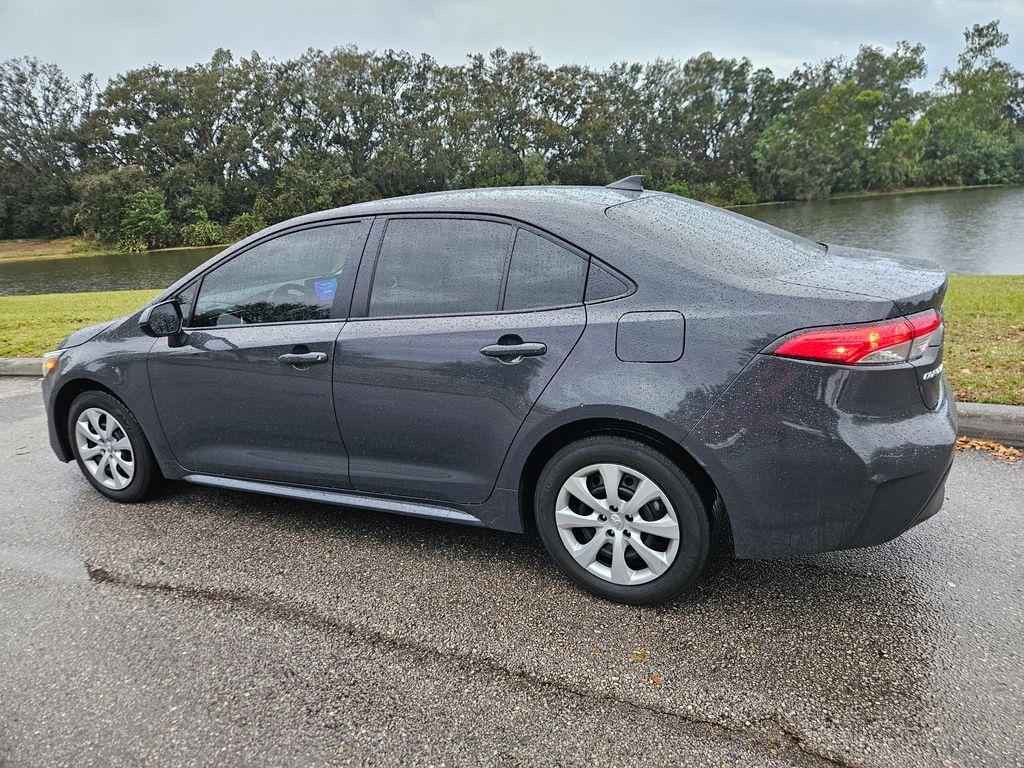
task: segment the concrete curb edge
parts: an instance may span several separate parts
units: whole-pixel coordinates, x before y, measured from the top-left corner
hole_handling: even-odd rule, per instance
[[[957,403],[958,419],[958,434],[963,437],[990,440],[998,443],[1024,448],[1024,406],[1018,406],[965,402]]]
[[[0,376],[29,376],[42,377],[42,358],[0,358]]]

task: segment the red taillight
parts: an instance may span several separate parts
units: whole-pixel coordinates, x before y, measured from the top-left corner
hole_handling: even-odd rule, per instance
[[[906,318],[875,323],[816,329],[799,332],[785,339],[772,351],[774,355],[842,364],[874,364],[900,362],[915,359],[924,353],[934,332],[941,326],[942,317],[933,309]]]

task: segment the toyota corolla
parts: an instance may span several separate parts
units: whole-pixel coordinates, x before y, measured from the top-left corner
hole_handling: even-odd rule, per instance
[[[650,604],[678,593],[697,579],[717,538],[731,542],[738,557],[761,558],[862,547],[890,540],[938,511],[954,450],[956,412],[942,369],[944,273],[932,265],[877,252],[817,243],[709,205],[644,189],[638,176],[601,188],[514,188],[445,192],[363,203],[282,222],[230,247],[181,279],[133,315],[73,333],[46,357],[43,389],[52,447],[61,461],[76,461],[88,482],[109,499],[137,503],[171,480],[521,532],[534,526],[554,561],[578,584],[611,600]]]

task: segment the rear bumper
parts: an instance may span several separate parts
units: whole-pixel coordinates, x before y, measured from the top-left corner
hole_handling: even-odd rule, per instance
[[[937,406],[931,410],[921,401],[914,364],[857,369],[759,355],[690,434],[685,446],[703,462],[718,487],[728,511],[737,557],[764,558],[840,550],[886,543],[936,513],[943,503],[945,482],[954,456],[956,433],[955,409],[946,381],[941,382]]]

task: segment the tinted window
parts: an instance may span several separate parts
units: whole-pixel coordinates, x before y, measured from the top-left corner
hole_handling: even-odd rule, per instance
[[[365,239],[366,227],[362,222],[327,226],[290,233],[250,249],[207,274],[203,280],[192,323],[193,327],[327,319],[339,286],[339,274],[348,258],[357,258]]]
[[[500,287],[511,229],[509,225],[486,221],[454,219],[395,219],[388,222],[376,266],[369,308],[370,316],[449,314],[495,311],[498,306]]]
[[[518,230],[513,252],[505,296],[504,309],[516,309],[550,307],[579,303],[582,299],[587,265],[585,260],[547,239],[526,230]]]
[[[588,302],[599,301],[623,295],[629,291],[629,287],[618,278],[606,269],[596,260],[592,259],[588,271],[585,299]]]

